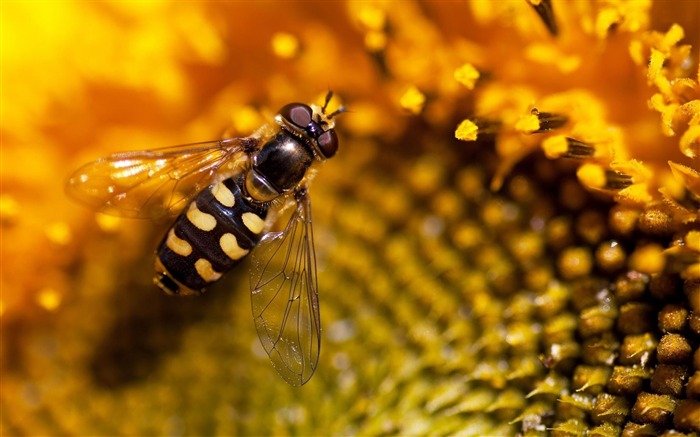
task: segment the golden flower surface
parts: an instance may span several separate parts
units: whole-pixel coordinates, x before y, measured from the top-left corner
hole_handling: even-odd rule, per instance
[[[11,2],[2,4],[2,225],[0,435],[282,435],[286,434],[641,435],[700,434],[700,96],[700,3],[694,1],[514,1],[457,3],[405,2]],[[320,169],[311,187],[324,338],[318,370],[308,385],[294,389],[277,377],[256,337],[248,297],[247,264],[239,267],[198,299],[164,297],[152,285],[152,252],[169,224],[114,218],[77,206],[62,193],[65,176],[86,161],[118,151],[148,148],[250,134],[286,102],[320,101],[330,87],[351,110],[337,119],[341,151]]]

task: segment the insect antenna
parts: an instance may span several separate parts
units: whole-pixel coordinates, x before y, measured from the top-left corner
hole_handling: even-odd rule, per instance
[[[326,95],[324,104],[321,109],[323,114],[325,114],[326,109],[329,103],[333,96],[333,91],[329,89],[329,90]]]
[[[329,90],[326,95],[324,104],[321,108],[322,115],[325,115],[326,119],[329,120],[338,115],[342,113],[347,111],[346,106],[342,105],[336,110],[329,114],[326,114],[326,110],[330,102],[334,95],[334,92],[331,90]],[[325,122],[320,120],[319,116],[319,122],[325,125]]]
[[[329,120],[342,113],[347,111],[347,107],[343,105],[344,106],[341,106],[336,110],[330,114],[329,114],[326,116]]]

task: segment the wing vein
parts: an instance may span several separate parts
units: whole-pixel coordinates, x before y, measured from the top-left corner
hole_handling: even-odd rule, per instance
[[[315,256],[308,194],[304,191],[295,194],[296,208],[283,231],[265,235],[252,255],[251,284],[252,309],[261,342],[274,366],[283,378],[293,385],[303,385],[314,373],[319,357],[320,339],[319,309],[317,302]]]

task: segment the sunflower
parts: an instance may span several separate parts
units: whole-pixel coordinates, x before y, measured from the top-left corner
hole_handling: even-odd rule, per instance
[[[693,435],[700,432],[700,71],[697,52],[700,39],[700,3],[692,1],[546,0],[467,1],[458,3],[355,1],[341,2],[11,2],[2,4],[2,184],[0,222],[2,227],[0,432],[4,435],[326,435],[335,434],[582,435]],[[114,152],[249,135],[288,102],[321,102],[330,87],[350,110],[337,117],[340,153],[321,168],[311,186],[323,329],[321,359],[314,378],[302,388],[291,388],[277,377],[254,333],[245,263],[196,300],[163,296],[151,285],[153,251],[169,224],[108,217],[75,204],[63,194],[64,179],[81,163]]]

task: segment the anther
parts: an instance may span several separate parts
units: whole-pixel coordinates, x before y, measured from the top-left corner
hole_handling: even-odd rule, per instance
[[[633,182],[632,177],[624,173],[619,172],[611,170],[607,170],[605,174],[606,176],[606,183],[605,188],[611,190],[621,190],[630,186]]]
[[[542,148],[548,158],[553,159],[562,158],[583,159],[593,156],[595,152],[595,148],[591,145],[583,142],[579,140],[561,135],[557,135],[545,139],[542,143]]]
[[[548,131],[559,128],[563,126],[568,122],[568,118],[565,116],[560,114],[545,112],[541,112],[534,107],[530,113],[538,118],[540,126],[539,129],[532,133],[539,133]]]
[[[549,31],[553,36],[558,36],[558,28],[552,6],[551,0],[528,0],[528,2],[534,9]]]

